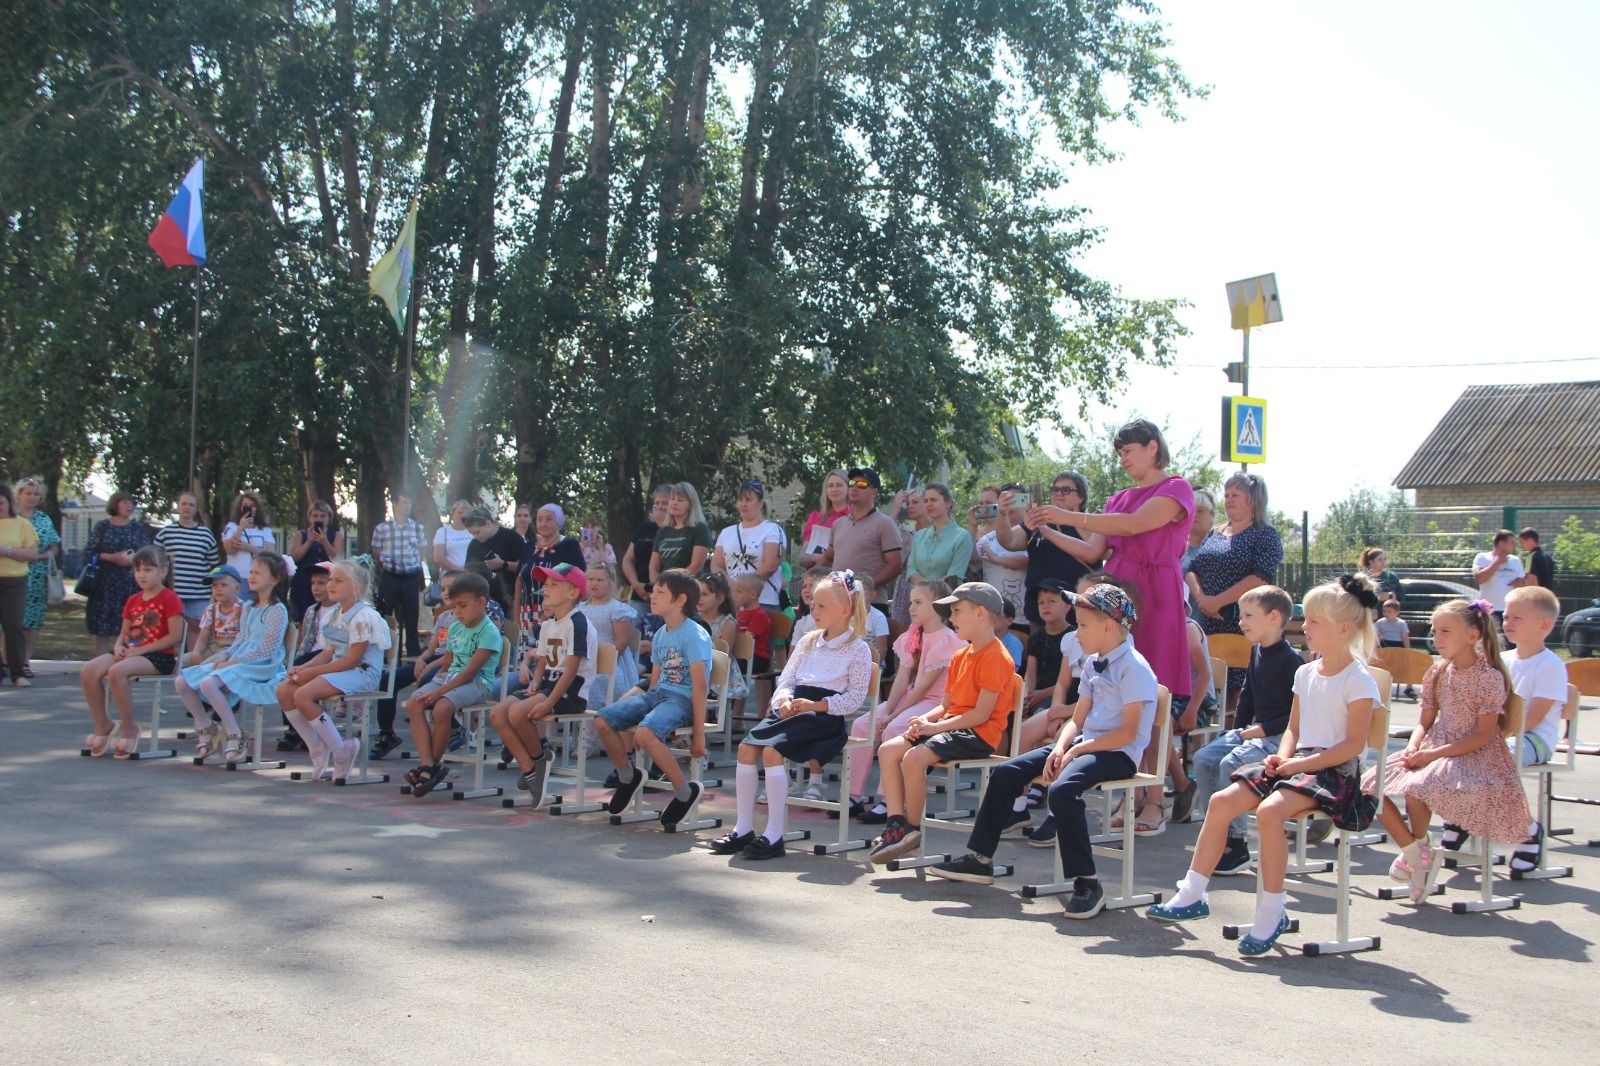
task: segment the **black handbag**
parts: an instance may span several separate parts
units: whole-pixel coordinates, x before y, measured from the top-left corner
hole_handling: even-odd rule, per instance
[[[100,562],[98,553],[93,553],[81,572],[74,587],[75,594],[86,599],[94,595],[97,588],[98,571]]]

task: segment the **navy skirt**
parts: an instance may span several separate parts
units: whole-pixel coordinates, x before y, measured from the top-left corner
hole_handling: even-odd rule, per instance
[[[773,712],[746,733],[743,743],[758,747],[774,747],[787,759],[798,762],[813,761],[826,764],[839,756],[848,741],[848,727],[843,716],[829,713],[803,713],[784,718]],[[821,699],[838,693],[812,686],[800,686],[796,691],[796,697],[806,699]]]
[[[1321,812],[1331,817],[1338,828],[1353,831],[1365,831],[1374,819],[1377,806],[1375,799],[1361,792],[1360,759],[1352,759],[1339,766],[1325,768],[1313,774],[1298,774],[1286,779],[1267,776],[1263,767],[1259,764],[1235,770],[1231,779],[1244,784],[1264,800],[1279,788],[1291,790],[1314,800]],[[1324,748],[1299,748],[1294,753],[1296,758],[1317,754]]]

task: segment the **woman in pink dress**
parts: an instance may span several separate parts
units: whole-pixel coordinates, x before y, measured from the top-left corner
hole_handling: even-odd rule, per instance
[[[1181,562],[1186,547],[1194,501],[1193,487],[1182,477],[1165,473],[1171,457],[1158,426],[1141,418],[1124,425],[1113,439],[1119,462],[1135,485],[1112,495],[1099,515],[1042,505],[1029,512],[1027,523],[1062,549],[1092,568],[1104,559],[1104,569],[1133,593],[1140,607],[1132,633],[1135,647],[1150,665],[1160,683],[1175,697],[1190,695],[1191,683]],[[1154,836],[1165,830],[1160,788],[1143,789],[1136,831],[1139,835]],[[1050,527],[1061,525],[1073,526],[1083,535],[1077,538]],[[1146,748],[1146,760],[1153,765],[1155,745]]]

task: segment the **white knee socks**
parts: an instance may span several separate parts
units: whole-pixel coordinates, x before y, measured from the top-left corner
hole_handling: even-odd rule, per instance
[[[1169,904],[1174,907],[1182,907],[1191,905],[1204,899],[1210,878],[1200,875],[1191,868],[1177,884],[1178,891]]]
[[[296,709],[287,709],[282,712],[290,725],[295,731],[306,743],[309,750],[314,752],[325,745],[310,724]]]
[[[196,728],[203,729],[210,727],[211,719],[199,694],[192,688],[180,679],[174,687],[181,701],[194,719]]]
[[[754,764],[739,763],[736,768],[735,780],[736,784],[736,807],[737,817],[734,831],[737,836],[753,832],[753,824],[760,773],[760,768]]]
[[[781,764],[765,767],[765,776],[768,804],[767,825],[763,835],[769,842],[776,842],[783,837],[786,815],[786,801],[790,784],[786,766]]]
[[[1251,934],[1258,939],[1265,940],[1273,935],[1286,911],[1286,893],[1259,891],[1257,895],[1256,912]]]
[[[232,735],[240,734],[240,730],[224,687],[212,674],[201,681],[200,691],[206,698],[222,723],[225,734]]]
[[[328,715],[324,712],[315,719],[310,721],[309,725],[316,733],[322,746],[329,751],[336,753],[340,751],[344,742],[337,729]]]

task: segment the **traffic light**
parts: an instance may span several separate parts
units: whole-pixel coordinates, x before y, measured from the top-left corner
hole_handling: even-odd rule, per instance
[[[1225,372],[1228,382],[1241,385],[1244,381],[1244,363],[1236,361],[1226,364]]]

